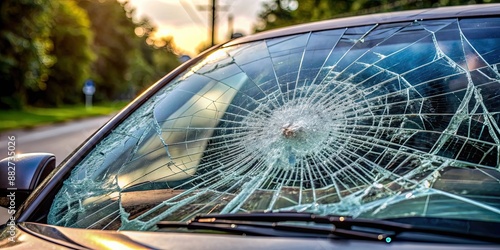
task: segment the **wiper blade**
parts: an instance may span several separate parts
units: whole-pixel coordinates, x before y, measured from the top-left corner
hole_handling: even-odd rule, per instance
[[[312,222],[320,224],[333,224],[337,228],[349,229],[354,226],[365,227],[372,227],[384,230],[408,230],[412,228],[413,225],[389,221],[368,219],[353,218],[346,216],[332,215],[320,216],[313,213],[293,212],[253,212],[251,213],[223,214],[212,214],[196,216],[192,221],[201,222],[211,220],[229,220],[248,221],[271,222],[284,222],[288,221],[295,222]]]
[[[190,230],[195,230],[199,229],[220,231],[229,233],[262,236],[271,236],[316,237],[320,235],[324,237],[337,238],[352,238],[390,242],[397,238],[416,241],[444,241],[442,242],[463,240],[465,242],[500,242],[500,238],[474,234],[459,230],[420,226],[386,220],[354,218],[345,216],[329,215],[322,216],[311,213],[295,212],[253,212],[251,213],[221,214],[214,214],[200,215],[187,222],[181,222],[161,221],[156,225],[160,228],[186,228]]]
[[[254,213],[232,214],[220,214],[200,215],[185,223],[165,221],[160,222],[156,225],[161,228],[184,227],[188,229],[203,229],[250,235],[269,236],[316,236],[321,235],[331,237],[353,238],[382,241],[390,242],[394,229],[409,229],[412,225],[386,221],[378,221],[362,219],[354,219],[349,217],[339,216],[320,216],[310,213],[286,212],[252,212]],[[356,230],[352,230],[353,226],[372,228],[376,228],[380,231],[392,231],[390,232],[371,232]],[[285,222],[311,222],[316,225],[306,224],[281,224]]]

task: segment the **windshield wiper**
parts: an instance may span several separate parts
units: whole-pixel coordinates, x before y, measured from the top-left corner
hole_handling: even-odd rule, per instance
[[[255,212],[251,213],[231,214],[218,214],[200,215],[185,223],[180,222],[162,221],[156,225],[160,228],[170,228],[183,227],[189,229],[198,229],[213,230],[239,234],[265,236],[316,236],[320,235],[332,237],[359,238],[359,239],[383,241],[390,242],[395,230],[406,230],[411,228],[411,225],[387,221],[380,221],[361,219],[354,219],[350,217],[340,216],[320,216],[310,213],[288,212]],[[377,229],[372,231],[364,230],[352,230],[353,226]],[[286,223],[290,222],[295,224]]]
[[[451,236],[454,241],[461,240],[465,242],[480,242],[484,241],[493,242],[500,242],[500,238],[495,238],[479,235],[471,235],[465,232],[417,226],[413,225],[385,220],[354,218],[345,216],[329,215],[322,216],[311,213],[295,212],[254,212],[250,213],[222,214],[214,214],[200,215],[187,222],[183,222],[161,221],[156,225],[160,228],[185,228],[191,230],[212,230],[238,234],[261,236],[275,236],[310,237],[349,238],[382,241],[389,243],[403,233],[410,233],[411,236],[406,235],[401,237],[403,239],[420,240],[425,241],[430,239],[437,241],[449,241]]]

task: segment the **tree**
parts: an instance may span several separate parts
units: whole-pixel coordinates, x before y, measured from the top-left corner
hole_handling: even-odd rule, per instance
[[[91,78],[96,84],[96,100],[99,101],[133,97],[139,91],[174,68],[179,64],[172,39],[168,38],[153,39],[155,28],[146,18],[135,24],[132,19],[133,10],[127,2],[119,2],[115,0],[66,0],[62,1],[40,0],[0,0],[0,20],[3,24],[0,28],[0,81],[3,86],[0,95],[0,108],[5,109],[22,108],[29,105],[50,106],[82,102],[82,86],[86,79]]]
[[[46,83],[46,89],[29,91],[30,94],[29,103],[41,106],[58,106],[62,104],[71,104],[81,102],[83,94],[81,89],[84,81],[90,77],[90,66],[95,57],[91,47],[93,35],[90,29],[90,22],[86,12],[81,8],[72,0],[59,1],[61,2],[55,7],[53,25],[50,34],[50,38],[53,44],[53,48],[51,54],[55,59],[55,63],[51,68],[48,79]]]
[[[0,81],[2,85],[2,90],[0,94],[0,108],[5,109],[21,109],[27,104],[27,90],[42,90],[46,89],[46,82],[49,77],[49,69],[54,62],[54,58],[49,54],[53,46],[49,37],[52,24],[52,15],[55,2],[50,0],[26,0],[22,1],[12,0],[2,0],[0,3],[0,23],[2,23],[0,30]]]
[[[178,54],[174,45],[172,37],[155,37],[156,27],[146,18],[144,18],[137,23],[136,32],[138,36],[138,43],[140,47],[140,53],[133,57],[135,58],[131,71],[133,76],[132,78],[137,91],[142,91],[155,81],[159,79],[179,65]]]
[[[77,0],[78,5],[86,10],[91,21],[91,28],[94,33],[93,50],[97,54],[97,59],[92,66],[92,77],[97,89],[95,96],[97,100],[110,100],[118,98],[123,94],[130,90],[130,86],[126,78],[131,63],[131,59],[134,54],[134,49],[137,49],[134,30],[136,26],[128,16],[126,12],[121,4],[115,0],[103,0],[99,1],[81,0]]]
[[[97,55],[97,59],[92,67],[93,79],[96,84],[96,96],[98,100],[113,100],[119,98],[131,98],[139,91],[144,89],[155,80],[159,78],[179,64],[177,60],[173,43],[171,38],[153,38],[156,27],[145,18],[135,24],[132,18],[134,11],[126,1],[122,3],[112,0],[91,1],[87,0],[78,0],[78,4],[87,11],[91,22],[91,28],[96,35],[93,44],[93,49]]]
[[[162,37],[156,39],[153,46],[154,51],[153,53],[153,57],[156,74],[158,78],[162,77],[172,70],[177,67],[180,63],[178,59],[178,54],[175,49],[172,37]]]

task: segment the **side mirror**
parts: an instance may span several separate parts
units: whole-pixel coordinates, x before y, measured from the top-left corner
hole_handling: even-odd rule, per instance
[[[8,207],[12,204],[15,204],[16,209],[24,202],[29,195],[49,174],[55,167],[55,157],[53,154],[45,153],[27,153],[16,155],[15,159],[10,157],[0,160],[0,206],[4,207]]]

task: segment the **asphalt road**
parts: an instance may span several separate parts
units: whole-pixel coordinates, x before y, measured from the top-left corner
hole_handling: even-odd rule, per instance
[[[0,135],[0,159],[7,157],[8,136],[15,136],[15,145],[17,154],[23,153],[44,152],[53,153],[56,157],[56,164],[59,164],[63,160],[87,138],[91,135],[107,121],[113,116],[105,116],[103,117],[91,118],[48,126],[44,126],[29,130],[18,130],[3,132]]]

